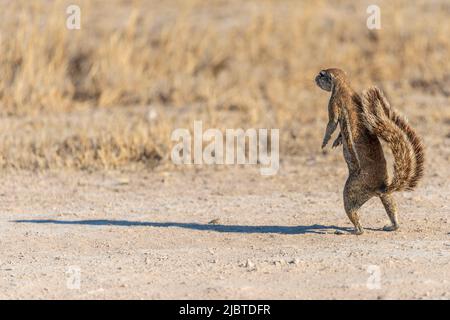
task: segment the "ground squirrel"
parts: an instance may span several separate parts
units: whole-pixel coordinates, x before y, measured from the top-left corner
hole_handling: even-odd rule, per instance
[[[363,234],[363,229],[359,220],[358,211],[361,206],[372,197],[379,196],[390,219],[391,225],[385,226],[383,230],[390,231],[397,230],[399,226],[397,218],[397,207],[392,192],[403,190],[412,190],[423,176],[424,158],[424,150],[420,139],[410,125],[391,108],[387,100],[380,89],[372,87],[364,91],[361,96],[352,89],[346,75],[341,69],[333,69],[321,70],[314,80],[321,89],[331,92],[328,108],[329,120],[323,141],[322,148],[326,146],[339,123],[341,131],[333,144],[333,148],[343,144],[343,153],[349,169],[349,175],[344,188],[344,205],[346,213],[355,227],[355,234]],[[387,142],[392,151],[394,159],[394,169],[392,181],[389,179],[383,150],[378,137]]]

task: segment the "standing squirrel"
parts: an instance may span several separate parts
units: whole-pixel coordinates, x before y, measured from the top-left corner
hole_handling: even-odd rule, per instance
[[[333,144],[333,148],[342,144],[344,157],[348,165],[349,173],[343,193],[345,210],[349,218],[355,227],[355,234],[359,235],[363,233],[363,229],[360,223],[358,213],[359,208],[372,197],[376,196],[380,198],[392,224],[382,228],[386,231],[393,231],[399,228],[396,203],[392,195],[394,191],[412,190],[423,176],[424,170],[424,150],[421,140],[405,119],[400,116],[393,110],[380,89],[372,87],[365,91],[361,96],[352,89],[345,72],[339,69],[334,68],[320,71],[315,80],[320,88],[331,93],[328,108],[329,120],[321,148],[326,146],[339,123],[341,131]],[[387,142],[392,151],[394,159],[394,171],[392,180],[389,180],[384,154],[379,138]]]

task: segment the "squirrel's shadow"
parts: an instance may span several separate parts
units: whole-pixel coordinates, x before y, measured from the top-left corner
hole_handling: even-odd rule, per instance
[[[353,229],[344,227],[338,227],[333,225],[329,226],[316,224],[307,226],[273,226],[269,225],[261,226],[237,225],[211,224],[192,223],[170,222],[151,222],[120,220],[65,220],[43,219],[38,220],[34,219],[28,220],[17,220],[11,221],[17,223],[55,224],[68,225],[108,226],[133,227],[153,227],[164,228],[173,227],[204,231],[211,231],[227,233],[264,233],[287,234],[306,234],[310,233],[319,234],[325,234],[327,230],[336,230],[347,232],[349,232]]]

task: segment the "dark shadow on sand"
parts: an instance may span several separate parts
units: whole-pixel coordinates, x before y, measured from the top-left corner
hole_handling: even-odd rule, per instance
[[[327,230],[336,230],[348,232],[352,229],[333,226],[326,226],[317,224],[306,226],[267,226],[230,225],[216,224],[184,223],[178,222],[148,222],[121,220],[64,220],[42,219],[37,220],[33,219],[29,220],[17,220],[11,221],[17,223],[53,224],[68,225],[108,226],[133,227],[154,227],[163,228],[174,227],[181,228],[204,231],[211,231],[227,233],[255,233],[296,234],[306,234],[310,233],[317,234],[325,234]]]

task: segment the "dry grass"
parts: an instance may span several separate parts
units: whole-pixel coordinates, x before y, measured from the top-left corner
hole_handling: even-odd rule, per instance
[[[381,1],[382,30],[370,32],[366,27],[366,9],[370,2],[336,1],[163,1],[79,1],[82,12],[82,30],[76,31],[65,29],[66,1],[14,1],[0,0],[2,7],[0,14],[0,100],[2,120],[0,147],[0,164],[5,168],[37,169],[66,167],[73,168],[112,168],[142,163],[152,166],[166,160],[171,146],[170,131],[179,126],[191,127],[193,119],[203,119],[207,127],[281,127],[282,154],[298,154],[317,147],[310,137],[316,137],[318,125],[325,117],[326,96],[314,87],[313,77],[321,68],[338,65],[360,82],[354,84],[358,90],[372,83],[381,84],[391,92],[395,90],[402,95],[420,92],[449,97],[450,15],[450,4],[446,1],[420,1],[412,6],[409,1]],[[158,118],[148,119],[148,112],[158,110]],[[443,111],[446,123],[449,111]]]

